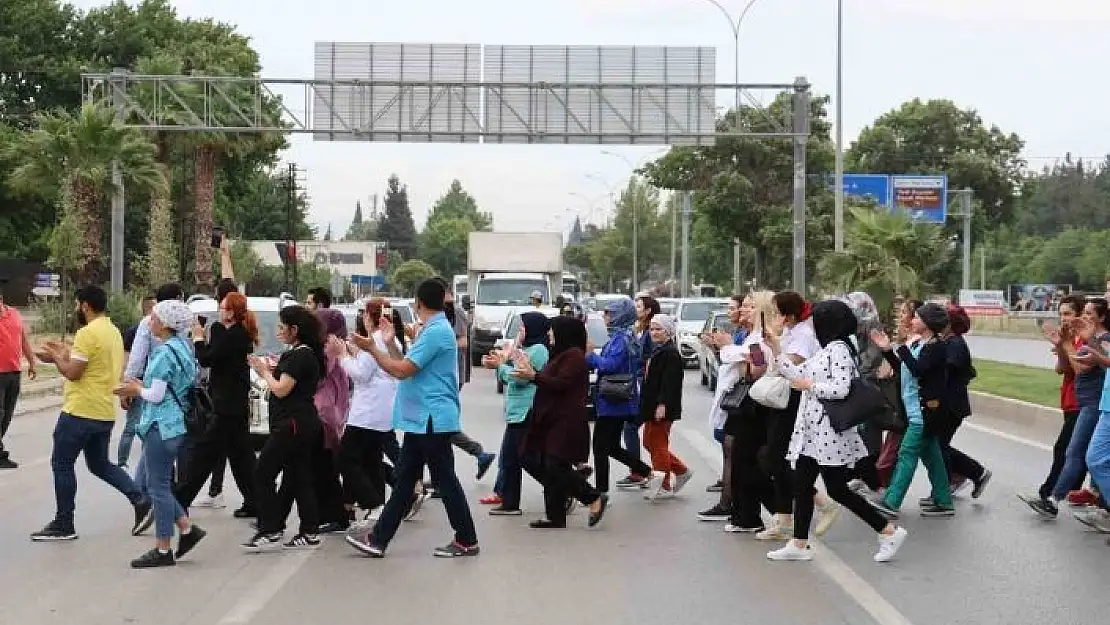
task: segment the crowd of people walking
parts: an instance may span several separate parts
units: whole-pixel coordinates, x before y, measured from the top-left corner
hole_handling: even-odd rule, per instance
[[[692,417],[683,411],[684,362],[676,344],[678,325],[651,296],[612,299],[602,311],[610,339],[602,347],[590,344],[583,317],[571,306],[552,313],[522,312],[519,334],[481,359],[505,388],[501,448],[496,456],[463,433],[460,392],[466,380],[466,318],[444,281],[431,278],[416,289],[414,325],[407,326],[384,298],[366,301],[352,332],[325,289],[314,289],[307,306],[283,307],[274,332],[286,349],[275,358],[254,355],[262,330],[235,285],[224,280],[217,290],[219,317],[206,327],[197,322],[177,285],[164,285],[145,306],[146,317],[124,337],[106,317],[107,296],[100,287],[84,287],[77,292],[78,331],[72,346],[50,341],[26,359],[54,364],[66,380],[51,462],[57,503],[54,518],[32,537],[33,541],[75,540],[76,462],[82,453],[91,472],[126,496],[133,510],[133,535],[154,527],[155,545],[130,563],[137,568],[169,566],[192,551],[207,534],[190,519],[189,509],[211,479],[208,501],[222,494],[223,462],[228,462],[244,503],[232,515],[253,520],[255,532],[242,546],[247,552],[317,548],[328,533],[344,533],[344,541],[363,555],[382,558],[399,530],[433,494],[441,499],[455,535],[433,555],[448,558],[478,555],[479,542],[467,497],[456,474],[453,446],[475,455],[479,480],[498,460],[492,495],[482,499],[492,516],[522,516],[522,483],[527,475],[543,488],[543,515],[528,522],[536,530],[565,529],[574,507],[585,506],[589,528],[604,520],[612,488],[639,491],[650,502],[676,497],[695,474],[670,446],[674,422]],[[923,517],[952,517],[959,493],[980,499],[992,478],[991,471],[951,444],[970,409],[968,386],[977,374],[964,336],[971,322],[961,307],[906,300],[891,328],[884,325],[872,298],[862,291],[814,303],[791,291],[758,291],[730,298],[726,311],[732,330],[711,332],[700,339],[719,354],[718,385],[704,426],[721,445],[722,473],[707,489],[717,499],[697,517],[758,540],[782,543],[766,553],[772,561],[806,561],[815,557],[811,537],[825,534],[845,509],[876,532],[876,562],[893,560],[910,535],[898,522],[918,463],[925,465],[932,491],[918,502]],[[1019,495],[1037,514],[1054,519],[1063,500],[1095,504],[1076,513],[1083,523],[1110,533],[1104,489],[1110,487],[1110,424],[1108,303],[1103,299],[1066,298],[1060,305],[1061,325],[1045,330],[1058,358],[1064,419],[1049,476],[1037,493]],[[257,457],[248,438],[253,371],[268,400],[269,436]],[[127,414],[115,464],[108,460],[117,397]],[[133,475],[128,471],[133,437],[142,439],[142,453]],[[29,352],[25,335],[7,329],[7,339]],[[611,459],[628,468],[625,478],[611,480]],[[299,525],[288,539],[286,524],[295,503]],[[592,429],[586,407],[591,396],[597,405]],[[1089,471],[1093,488],[1080,489]]]

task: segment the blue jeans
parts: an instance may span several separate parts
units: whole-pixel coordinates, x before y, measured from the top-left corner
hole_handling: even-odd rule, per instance
[[[631,456],[637,460],[641,460],[641,443],[639,433],[641,423],[630,421],[626,421],[623,427],[623,442],[626,450]]]
[[[371,542],[384,548],[389,544],[401,524],[403,515],[407,512],[416,483],[422,476],[426,464],[430,472],[432,480],[436,485],[451,525],[455,532],[454,540],[463,545],[477,545],[477,536],[465,494],[455,472],[451,437],[452,433],[428,433],[424,434],[405,433],[401,449],[396,483],[371,534]]]
[[[130,453],[137,431],[137,427],[141,417],[142,405],[142,398],[135,397],[132,402],[126,413],[126,421],[119,442],[117,453],[117,464],[121,467],[127,467]]]
[[[1066,453],[1065,462],[1052,493],[1053,498],[1059,500],[1065,498],[1069,489],[1073,484],[1082,479],[1082,475],[1087,471],[1086,460],[1089,445],[1099,420],[1099,411],[1097,406],[1081,407]]]
[[[126,496],[132,504],[139,504],[143,499],[140,489],[124,470],[110,462],[108,455],[113,422],[78,417],[62,412],[59,416],[53,434],[53,448],[51,460],[56,500],[55,521],[73,527],[77,483],[75,464],[79,455],[84,454],[86,465],[90,472]]]
[[[1086,463],[1092,479],[1100,494],[1101,505],[1105,508],[1107,503],[1106,497],[1110,490],[1110,412],[1101,412],[1087,450],[1086,457]]]
[[[723,428],[715,429],[714,428],[713,435],[714,440],[723,446],[725,438],[725,432]]]
[[[183,435],[167,439],[162,438],[157,424],[153,424],[144,437],[143,453],[145,461],[147,490],[153,503],[156,539],[173,538],[176,520],[186,514],[173,493],[173,480],[174,464],[184,439]]]

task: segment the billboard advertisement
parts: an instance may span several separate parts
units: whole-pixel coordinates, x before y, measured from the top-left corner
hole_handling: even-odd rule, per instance
[[[1055,311],[1061,299],[1071,292],[1071,285],[1063,284],[1016,284],[1009,286],[1008,293],[1009,309],[1013,312],[1028,312],[1043,313]]]
[[[1004,314],[1007,308],[1005,293],[1001,290],[984,290],[962,289],[959,293],[959,305],[972,315],[981,315],[998,316]]]

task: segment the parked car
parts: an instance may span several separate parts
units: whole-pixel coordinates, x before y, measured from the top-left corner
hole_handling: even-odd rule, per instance
[[[283,293],[277,297],[247,297],[248,309],[255,313],[259,330],[259,344],[254,353],[260,356],[278,357],[287,347],[277,339],[276,332],[279,311],[285,307],[299,304],[291,294]],[[250,414],[250,436],[253,447],[257,452],[261,449],[269,435],[268,407],[268,392],[263,380],[251,369]],[[218,305],[215,299],[202,295],[194,295],[188,299],[188,306],[201,322],[216,322],[218,315]]]
[[[723,311],[727,308],[727,298],[689,298],[678,301],[674,314],[678,322],[678,345],[680,353],[687,367],[697,367],[700,341],[698,336],[707,322],[711,313]]]
[[[657,298],[657,300],[660,305],[661,313],[669,315],[674,315],[677,307],[680,300],[676,298]]]
[[[715,392],[718,380],[717,376],[720,363],[719,353],[718,349],[704,344],[698,341],[698,358],[700,373],[700,383],[704,386],[708,386],[710,391]],[[733,328],[726,312],[715,312],[710,314],[703,327],[702,334],[707,334],[714,331],[731,332]]]

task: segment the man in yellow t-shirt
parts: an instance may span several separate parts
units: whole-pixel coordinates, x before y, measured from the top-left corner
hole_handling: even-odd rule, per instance
[[[32,541],[56,541],[77,539],[74,518],[77,483],[74,467],[79,455],[83,453],[90,472],[109,484],[126,496],[134,508],[135,520],[132,530],[134,534],[151,510],[151,504],[126,472],[108,460],[108,449],[118,406],[113,390],[119,382],[124,364],[122,336],[106,315],[107,295],[101,287],[91,285],[78,289],[76,314],[82,326],[76,334],[72,349],[57,341],[48,342],[39,354],[41,360],[55,363],[60,373],[65,377],[63,406],[53,434],[52,464],[57,508],[55,518],[40,531],[31,535]]]

